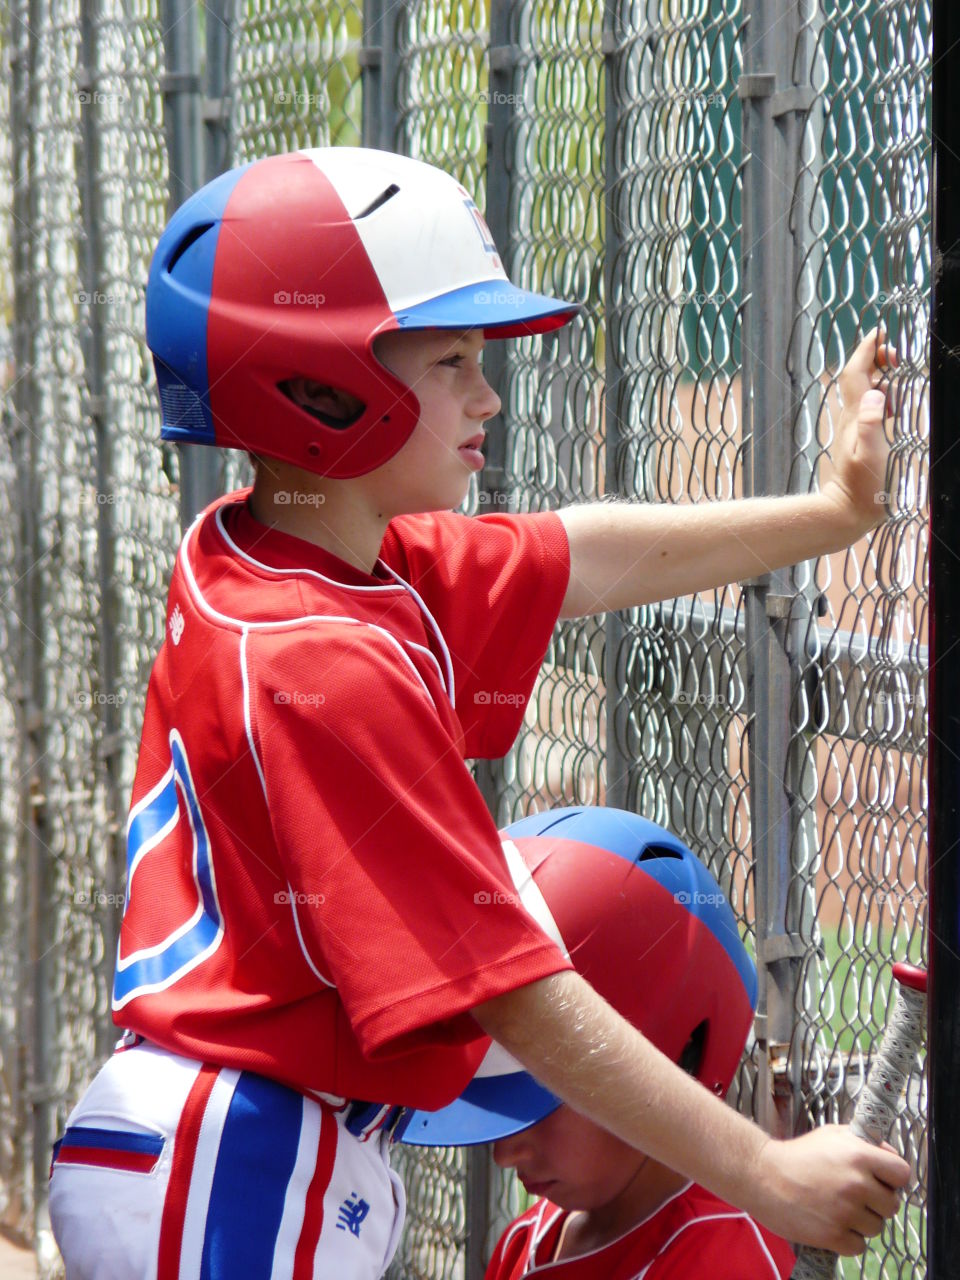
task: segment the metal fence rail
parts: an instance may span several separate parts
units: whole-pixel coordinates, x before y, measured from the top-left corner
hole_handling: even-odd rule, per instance
[[[477,778],[499,823],[550,804],[617,803],[668,825],[708,861],[727,889],[761,970],[761,1006],[735,1101],[777,1132],[848,1114],[885,1020],[891,959],[922,957],[925,925],[926,495],[930,0],[626,0],[367,3],[226,1],[205,6],[204,30],[181,0],[15,0],[0,29],[0,384],[4,393],[0,483],[7,513],[0,546],[0,1221],[33,1238],[52,1269],[42,1201],[49,1140],[112,1043],[108,996],[123,887],[122,831],[149,668],[164,631],[164,595],[181,518],[214,486],[243,483],[247,461],[162,449],[143,332],[143,291],[150,254],[169,207],[206,176],[267,151],[310,145],[377,145],[441,163],[477,196],[513,280],[583,301],[583,314],[561,334],[488,345],[485,363],[504,401],[470,510],[532,510],[606,497],[679,503],[812,488],[825,479],[838,412],[836,374],[860,333],[882,319],[900,349],[889,523],[848,552],[717,592],[558,627],[515,749],[503,761],[478,763]],[[475,1277],[519,1196],[482,1152],[399,1155],[411,1206],[393,1277]],[[900,1143],[919,1160],[917,1181],[895,1225],[845,1277],[923,1274],[925,1091],[920,1062],[903,1110]]]

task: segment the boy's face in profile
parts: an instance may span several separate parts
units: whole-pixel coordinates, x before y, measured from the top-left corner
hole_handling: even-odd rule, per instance
[[[647,1174],[659,1168],[669,1177],[669,1171],[564,1104],[540,1122],[517,1134],[493,1143],[493,1157],[499,1167],[515,1169],[526,1190],[532,1195],[545,1197],[562,1208],[590,1210],[597,1209],[617,1199],[630,1185],[645,1165]]]
[[[394,513],[452,509],[460,505],[467,493],[470,476],[482,468],[483,423],[500,410],[500,399],[484,378],[480,362],[485,340],[480,330],[393,332],[381,335],[374,344],[377,357],[402,381],[412,388],[420,403],[420,417],[417,427],[398,453],[375,471],[359,479],[365,489],[375,490],[381,499],[380,509]]]

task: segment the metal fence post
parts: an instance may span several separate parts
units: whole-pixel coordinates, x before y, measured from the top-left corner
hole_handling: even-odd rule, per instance
[[[362,79],[362,140],[364,146],[390,151],[396,150],[397,98],[399,62],[397,45],[399,21],[402,7],[388,0],[365,0],[363,7],[363,43],[358,55]]]
[[[514,137],[519,94],[513,92],[518,68],[524,53],[518,43],[521,4],[516,0],[491,0],[490,10],[488,99],[486,132],[485,217],[508,275],[512,268],[515,239],[511,214],[514,200],[513,175],[515,168],[508,150]],[[481,1280],[485,1272],[496,1190],[501,1183],[488,1146],[480,1146],[467,1151],[465,1280]],[[486,423],[486,463],[478,481],[484,511],[504,510],[508,495],[505,487],[507,442],[507,413],[503,410]],[[500,761],[478,760],[474,775],[494,820],[498,821],[503,785],[503,770]],[[488,344],[484,352],[484,375],[506,402],[507,344],[497,340]]]
[[[742,79],[744,168],[742,204],[743,240],[743,370],[744,488],[755,496],[807,489],[808,478],[795,464],[793,431],[801,403],[792,353],[801,345],[795,291],[802,251],[803,218],[797,213],[801,131],[814,96],[810,85],[792,83],[796,67],[806,71],[810,60],[796,56],[804,30],[798,6],[790,0],[745,0]],[[756,882],[757,955],[760,983],[756,1031],[761,1050],[758,1117],[769,1133],[792,1134],[798,1113],[799,1067],[791,1048],[796,1034],[795,999],[805,945],[799,936],[803,901],[793,890],[793,863],[799,846],[810,839],[802,798],[809,785],[809,761],[791,723],[810,602],[795,589],[793,571],[786,568],[746,583],[751,823]]]
[[[205,180],[205,158],[202,133],[203,97],[201,86],[198,35],[199,12],[188,0],[162,0],[166,70],[161,81],[167,130],[170,184],[168,213],[172,214]],[[205,445],[180,445],[179,451],[181,525],[186,527],[198,512],[218,495],[220,480],[220,461],[217,451]]]
[[[605,0],[602,41],[605,93],[605,237],[603,270],[606,338],[603,413],[605,433],[605,493],[612,495],[620,493],[621,437],[621,382],[623,375],[620,359],[619,323],[622,300],[617,274],[622,246],[620,211],[622,177],[616,146],[621,106],[618,85],[620,72],[623,19],[621,0]],[[606,804],[612,807],[629,808],[630,761],[625,749],[629,722],[630,703],[627,694],[630,684],[625,671],[625,640],[628,632],[621,614],[607,613],[605,623],[606,740],[605,744]]]
[[[76,169],[81,176],[80,204],[84,233],[82,278],[89,304],[89,322],[84,334],[85,411],[93,423],[96,446],[95,468],[97,497],[113,496],[115,477],[111,420],[106,398],[105,373],[107,364],[104,286],[101,194],[98,178],[102,170],[101,139],[97,87],[99,65],[97,7],[93,0],[82,0],[80,18],[82,66],[77,70],[77,87],[83,92]],[[107,888],[112,894],[123,885],[125,866],[123,800],[118,773],[122,736],[117,690],[119,609],[115,568],[115,502],[103,500],[97,502],[97,553],[100,606],[98,641],[100,691],[107,696],[99,702],[97,756],[102,763],[109,810],[111,838],[106,860]],[[111,991],[120,915],[111,905],[100,908],[100,925],[104,942],[103,954],[97,966],[104,990]],[[97,1055],[107,1056],[117,1033],[108,1018],[96,1024],[95,1037]]]
[[[230,111],[231,108],[229,63],[232,51],[234,0],[208,0],[204,7],[206,18],[206,89],[202,109],[204,129],[204,166],[205,180],[211,180],[229,167],[231,155]]]
[[[522,54],[517,42],[519,10],[516,0],[492,0],[490,14],[488,96],[486,134],[487,153],[485,214],[494,241],[509,276],[515,244],[511,215],[513,197],[512,175],[514,168],[508,152],[518,106],[512,88]],[[501,411],[485,424],[486,433],[485,466],[477,481],[485,511],[503,510],[508,497],[505,487],[506,469],[507,428],[505,411]],[[477,762],[475,777],[494,819],[498,820],[503,770],[497,761]],[[484,350],[484,374],[491,385],[504,396],[508,354],[505,342],[490,342]]]
[[[18,1131],[13,1153],[18,1192],[22,1187],[23,1197],[16,1206],[18,1225],[29,1223],[37,1231],[38,1152],[49,1138],[49,1109],[36,1098],[36,1085],[44,1079],[47,1043],[42,1017],[45,970],[38,964],[37,885],[46,850],[37,827],[44,790],[42,779],[42,746],[38,747],[39,662],[34,645],[40,610],[41,575],[38,562],[34,430],[36,402],[33,368],[33,333],[24,319],[34,314],[31,286],[33,275],[30,228],[37,226],[36,184],[32,179],[37,115],[33,98],[39,29],[37,0],[25,0],[14,20],[12,171],[14,176],[13,215],[14,312],[20,322],[14,326],[15,381],[10,393],[16,425],[12,447],[23,496],[19,511],[16,610],[18,621],[16,724],[20,750],[18,816],[20,826],[18,955],[20,974],[17,995],[17,1050],[12,1072]]]

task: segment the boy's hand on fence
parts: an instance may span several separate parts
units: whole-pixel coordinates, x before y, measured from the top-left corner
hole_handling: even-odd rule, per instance
[[[874,328],[858,345],[839,377],[839,387],[843,406],[833,452],[834,473],[823,489],[837,505],[841,519],[849,522],[856,536],[861,536],[885,519],[888,505],[887,474],[890,447],[884,429],[884,419],[892,415],[886,387],[889,370],[897,366],[896,351],[886,343],[883,331]]]
[[[911,1175],[910,1166],[887,1143],[876,1147],[855,1137],[847,1126],[830,1125],[788,1141],[769,1140],[760,1151],[758,1185],[768,1190],[772,1200],[756,1206],[753,1214],[768,1227],[795,1243],[814,1245],[845,1256],[863,1253],[867,1238],[880,1232],[884,1219],[895,1215],[901,1201],[899,1189],[905,1186]]]

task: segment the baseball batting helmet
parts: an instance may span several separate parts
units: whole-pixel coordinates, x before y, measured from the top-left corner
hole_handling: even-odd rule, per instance
[[[518,821],[501,832],[506,857],[522,902],[596,990],[668,1057],[678,1062],[692,1040],[698,1055],[692,1073],[718,1096],[727,1093],[750,1031],[758,985],[754,965],[740,938],[734,916],[714,877],[682,842],[657,825],[634,814],[614,809],[582,807],[554,810]],[[406,1118],[401,1140],[412,1145],[469,1145],[509,1136],[543,1119],[559,1106],[561,1100],[540,1085],[495,1042],[461,1097],[437,1112],[415,1111]]]
[[[319,474],[344,478],[372,471],[399,451],[420,418],[416,393],[388,371],[373,353],[374,338],[390,330],[481,329],[491,339],[528,335],[559,328],[575,315],[578,305],[524,291],[508,281],[487,226],[466,190],[447,174],[417,160],[369,149],[339,147],[307,150],[265,158],[223,174],[186,200],[163,231],[151,264],[146,295],[146,341],[153,354],[162,409],[163,439],[238,448],[286,461]],[[294,402],[280,385],[297,376],[347,392],[365,405],[358,417],[344,424],[322,419]]]

